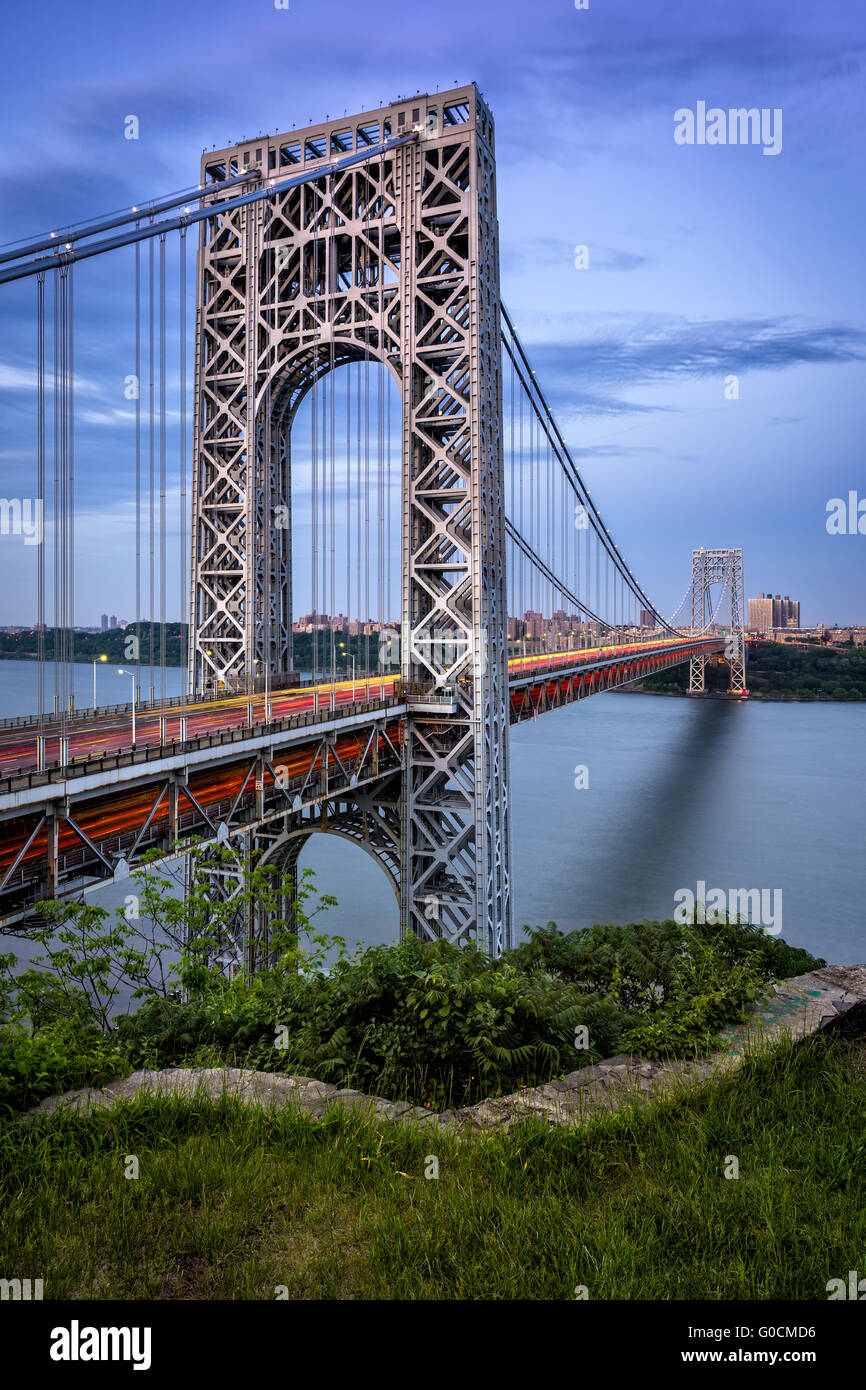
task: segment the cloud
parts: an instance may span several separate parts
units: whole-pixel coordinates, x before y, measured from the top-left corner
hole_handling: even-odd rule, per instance
[[[105,411],[82,411],[79,418],[82,423],[100,426],[117,424],[135,421],[136,417],[134,410],[113,408]],[[166,409],[163,418],[167,421],[176,421],[180,419],[180,412]]]
[[[501,247],[500,251],[501,267],[503,275],[513,275],[542,268],[572,267],[575,255],[575,245],[570,241],[547,238],[535,238]],[[589,245],[589,258],[593,270],[624,272],[635,270],[649,263],[648,256],[602,245]]]
[[[14,392],[36,390],[38,381],[36,368],[23,368],[0,362],[0,391],[9,391]],[[74,379],[75,395],[98,396],[103,394],[104,388],[93,379],[76,373]],[[50,371],[46,363],[45,387],[50,393],[52,380]]]
[[[584,448],[571,448],[570,452],[576,458],[601,458],[605,459],[654,454],[665,452],[659,448],[651,446],[627,446],[597,445]]]
[[[37,375],[34,369],[24,369],[0,363],[0,391],[4,390],[13,391],[35,389],[37,381]]]
[[[566,384],[587,382],[633,387],[760,370],[780,370],[803,365],[852,363],[866,359],[866,331],[845,324],[801,325],[784,317],[703,321],[691,321],[671,316],[652,315],[629,321],[628,316],[615,315],[590,338],[572,342],[529,343],[528,352],[541,380],[550,388],[562,389]],[[562,319],[562,328],[574,322],[573,315]]]

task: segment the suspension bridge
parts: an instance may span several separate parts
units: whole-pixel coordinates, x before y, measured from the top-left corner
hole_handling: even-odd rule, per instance
[[[200,837],[231,850],[235,869],[214,868],[213,892],[231,896],[252,859],[278,866],[286,913],[296,890],[298,855],[312,833],[343,835],[373,856],[388,875],[400,906],[401,931],[476,945],[495,956],[512,944],[508,727],[688,661],[691,693],[702,693],[707,661],[727,661],[733,697],[746,696],[741,550],[697,548],[680,608],[664,618],[637,582],[590,496],[500,295],[494,121],[474,84],[204,153],[197,186],[0,250],[0,285],[23,281],[33,295],[33,491],[44,526],[35,557],[38,713],[0,722],[0,917],[24,929],[40,899],[73,896],[127,875],[144,854]],[[135,488],[134,620],[126,629],[131,702],[106,708],[75,708],[76,509],[83,469],[75,364],[94,349],[81,296],[98,292],[103,265],[130,310],[127,332],[111,346],[134,418],[118,468]],[[166,696],[166,614],[186,610],[186,692]],[[233,950],[250,967],[266,953],[268,924],[252,912],[239,923]]]

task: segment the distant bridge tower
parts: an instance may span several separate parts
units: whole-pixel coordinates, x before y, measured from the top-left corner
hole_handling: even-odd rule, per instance
[[[323,806],[316,822],[288,815],[268,854],[290,877],[303,839],[324,825],[375,846],[376,837],[353,828],[379,818],[384,864],[399,890],[403,930],[477,945],[495,955],[511,944],[507,652],[500,309],[493,117],[475,85],[435,95],[417,95],[385,107],[283,134],[259,137],[202,157],[201,182],[214,184],[250,170],[250,187],[322,168],[321,178],[211,217],[203,225],[198,272],[190,684],[196,693],[215,683],[243,693],[266,671],[274,687],[292,667],[291,428],[302,398],[324,374],[350,361],[378,361],[394,374],[402,396],[402,679],[456,692],[454,713],[411,712],[406,724],[402,781],[357,805]],[[333,171],[328,164],[347,153],[361,156],[354,166]]]
[[[741,549],[700,549],[693,550],[692,571],[692,609],[691,620],[692,630],[702,630],[713,613],[709,603],[710,584],[722,584],[728,593],[730,602],[729,635],[724,656],[729,666],[731,694],[743,696],[746,692],[745,668],[746,664],[746,652],[744,626],[743,566]],[[705,690],[705,677],[706,653],[691,658],[689,694],[699,694]]]

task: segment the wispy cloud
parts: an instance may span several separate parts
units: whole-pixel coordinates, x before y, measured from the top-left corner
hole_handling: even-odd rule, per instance
[[[543,380],[562,388],[567,382],[638,386],[730,373],[739,374],[760,370],[780,370],[806,364],[821,365],[849,363],[866,359],[866,331],[845,324],[801,325],[786,319],[691,321],[671,316],[652,315],[629,321],[626,316],[618,316],[590,337],[575,341],[548,341],[529,345],[531,358]],[[573,314],[562,323],[562,331],[576,324]],[[545,326],[554,326],[549,316]]]

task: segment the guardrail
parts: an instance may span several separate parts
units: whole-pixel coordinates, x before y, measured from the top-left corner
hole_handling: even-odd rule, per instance
[[[509,685],[566,673],[572,670],[593,667],[600,669],[629,662],[638,662],[650,656],[664,657],[682,649],[711,644],[718,645],[723,642],[723,638],[703,638],[699,639],[684,637],[680,641],[667,644],[664,648],[648,647],[641,651],[625,652],[587,659],[578,652],[573,661],[561,661],[530,667],[510,673]],[[538,656],[526,658],[527,661],[541,661],[546,653]],[[558,654],[549,654],[554,657]]]
[[[224,689],[167,697],[163,700],[135,700],[136,715],[152,714],[186,705],[209,704],[229,700],[240,700],[267,693],[275,700],[284,692],[292,693],[313,687],[344,683],[352,677],[341,674],[336,680],[327,680],[323,672],[320,678],[298,676],[298,681],[290,681],[283,675],[277,685],[266,685],[262,677],[253,682],[253,689],[233,691]],[[43,715],[12,716],[0,719],[0,731],[34,728],[58,722],[65,717],[67,728],[73,723],[90,721],[114,715],[131,715],[132,701],[92,707],[68,709],[64,714],[46,710]],[[367,674],[357,671],[356,683],[391,679],[391,674],[374,671]]]
[[[172,740],[159,744],[147,745],[143,748],[87,757],[67,764],[56,762],[42,771],[24,770],[0,778],[0,796],[20,790],[49,785],[124,767],[157,762],[168,756],[175,756],[211,747],[228,746],[268,735],[278,735],[328,722],[334,718],[349,718],[403,706],[406,700],[392,694],[373,700],[323,709],[251,726],[244,724],[198,736],[184,741]]]

